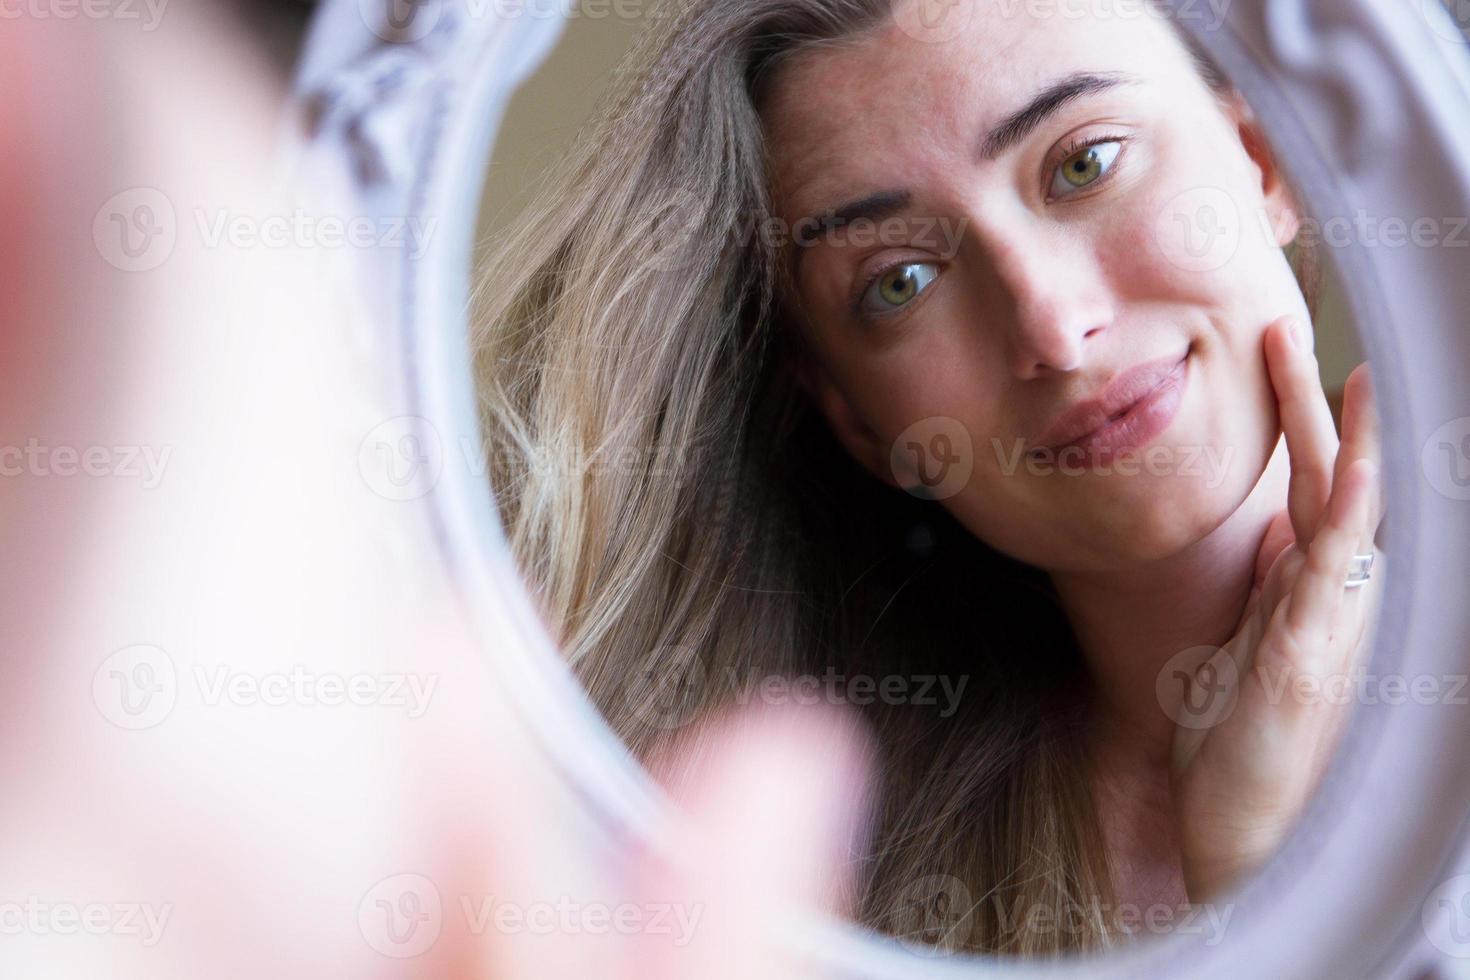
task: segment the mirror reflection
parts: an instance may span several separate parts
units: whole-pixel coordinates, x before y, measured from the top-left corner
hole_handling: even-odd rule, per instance
[[[1369,376],[1330,270],[1343,225],[1310,215],[1255,111],[1186,33],[1223,29],[1216,5],[903,0],[633,0],[574,10],[563,43],[512,104],[487,182],[473,337],[492,485],[526,584],[568,660],[617,735],[642,759],[699,737],[701,720],[733,705],[824,704],[861,718],[877,757],[871,809],[838,910],[923,952],[1048,956],[1181,932],[1211,938],[1229,928],[1233,892],[1280,847],[1317,787],[1364,685],[1383,572],[1378,432]]]

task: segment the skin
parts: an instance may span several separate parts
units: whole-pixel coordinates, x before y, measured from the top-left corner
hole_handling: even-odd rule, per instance
[[[125,553],[94,544],[128,535],[156,547],[158,609],[146,617],[158,634],[239,636],[243,624],[259,623],[258,666],[269,666],[274,634],[361,637],[361,642],[310,645],[317,666],[333,673],[360,669],[365,649],[387,664],[407,622],[433,626],[419,669],[445,676],[430,716],[408,727],[389,719],[377,738],[350,738],[315,710],[288,724],[230,724],[183,701],[164,723],[145,733],[123,731],[78,706],[116,632],[106,624],[137,622],[136,589],[118,613],[83,589],[68,606],[36,587],[10,590],[6,621],[18,635],[52,640],[16,646],[17,683],[6,686],[8,816],[23,829],[0,859],[10,877],[44,896],[141,898],[144,908],[180,905],[157,947],[115,936],[106,955],[152,977],[195,977],[211,959],[260,975],[317,975],[346,961],[383,973],[386,961],[373,945],[374,878],[412,868],[437,884],[443,898],[442,934],[408,969],[449,977],[779,978],[811,976],[810,956],[792,957],[786,909],[831,901],[852,889],[847,843],[857,832],[869,748],[849,721],[821,709],[793,714],[772,707],[688,735],[684,748],[655,765],[688,817],[677,833],[656,834],[660,846],[610,861],[606,839],[580,821],[585,807],[527,745],[507,685],[495,683],[456,596],[432,588],[415,592],[406,618],[401,574],[378,560],[372,535],[350,533],[374,520],[328,473],[306,466],[291,493],[343,507],[334,581],[362,601],[350,604],[301,603],[295,577],[254,574],[234,592],[251,595],[250,617],[228,602],[189,608],[173,600],[196,592],[195,569],[220,565],[209,535],[183,535],[193,549],[181,553],[167,535],[139,535],[136,502],[92,486],[113,503],[82,510],[56,504],[65,487],[14,485],[11,494],[46,500],[13,525],[10,555],[32,574]],[[229,175],[228,188],[201,188],[251,210],[268,197],[279,93],[208,5],[180,6],[173,28],[147,46],[124,44],[104,52],[133,83],[123,121],[194,133],[217,123],[219,138],[195,140],[192,174]],[[201,377],[223,359],[191,330],[157,330],[179,318],[179,297],[209,290],[240,324],[206,336],[274,339],[258,325],[277,325],[283,339],[310,331],[345,337],[360,326],[331,304],[316,310],[307,263],[290,263],[298,278],[242,276],[239,264],[183,248],[141,295],[86,280],[121,317],[120,332],[157,346],[151,361],[195,351]],[[1330,479],[1333,511],[1366,481],[1330,467],[1372,441],[1365,376],[1349,386],[1342,452],[1322,421],[1310,359],[1290,357],[1278,329],[1263,343],[1272,381],[1283,393],[1294,495],[1272,524],[1275,541],[1322,506]],[[588,927],[542,935],[473,926],[461,903],[490,897],[525,907],[570,899],[583,911],[657,907],[665,931]],[[356,390],[350,366],[313,374],[304,407],[242,416],[232,398],[167,397],[228,453],[240,442],[219,437],[246,423],[266,446],[288,443],[325,384]],[[96,324],[70,316],[77,272],[37,274],[12,262],[0,267],[0,293],[60,315],[18,319],[42,350]],[[43,21],[0,36],[0,79],[19,89],[31,65],[74,65],[74,24]],[[18,186],[31,173],[68,174],[78,157],[72,135],[39,129],[16,156],[0,155],[0,187]],[[7,938],[7,962],[95,964],[97,937],[55,929]],[[224,813],[234,799],[256,819],[237,823],[205,867],[159,824]],[[119,404],[43,398],[20,384],[6,390],[29,425],[76,414],[75,425],[113,426]],[[292,972],[283,971],[279,945],[257,941],[280,927],[282,894],[350,923],[360,899],[368,916],[349,928],[303,929],[291,941]],[[1289,546],[1273,564],[1259,607],[1290,610],[1301,579]],[[281,541],[323,540],[315,508],[296,507],[275,530]],[[1311,713],[1283,712],[1261,720],[1263,736],[1295,741]],[[66,187],[87,211],[112,191],[84,167]],[[67,119],[93,112],[97,85],[57,88]],[[137,548],[101,570],[97,583],[138,574]],[[40,218],[0,230],[30,247],[45,236]],[[151,140],[150,173],[176,171],[167,140]],[[201,57],[212,66],[207,85],[179,86],[174,81]],[[192,481],[181,493],[237,494],[240,487]],[[283,549],[268,536],[252,553],[268,568]],[[1324,648],[1315,643],[1267,650],[1281,660]],[[121,863],[107,858],[120,837],[141,847]],[[1223,758],[1211,743],[1223,726],[1189,749]],[[304,744],[331,765],[300,765]],[[69,532],[80,523],[96,532],[85,543]],[[677,930],[681,914],[698,923],[691,935]],[[98,808],[99,787],[119,788]],[[30,209],[55,223],[55,208]],[[142,734],[157,751],[136,752]],[[188,337],[182,350],[158,346]]]
[[[1255,667],[1320,673],[1355,663],[1376,584],[1343,594],[1351,554],[1370,548],[1381,511],[1372,462],[1378,451],[1367,377],[1361,368],[1347,386],[1342,454],[1312,356],[1310,331],[1293,347],[1285,324],[1310,318],[1283,250],[1299,228],[1296,204],[1245,102],[1217,102],[1167,24],[1152,18],[1040,16],[1019,5],[980,0],[965,31],[939,44],[906,29],[903,17],[843,46],[803,52],[783,69],[764,108],[777,211],[791,225],[875,194],[904,191],[905,239],[829,232],[794,250],[794,295],[786,297],[807,343],[799,375],[840,442],[878,478],[902,487],[918,481],[891,452],[909,426],[938,417],[971,439],[973,473],[942,505],[989,545],[1051,573],[1099,692],[1093,725],[1094,784],[1122,900],[1198,901],[1228,886],[1277,846],[1314,786],[1343,713],[1270,703]],[[1168,452],[1162,470],[1056,472],[1006,466],[1008,449],[1035,446],[1050,421],[1130,366],[1188,352],[1189,377],[1176,418],[1151,444]],[[1185,736],[1156,693],[1156,680],[1177,654],[1203,644],[1229,653],[1241,668],[1236,715],[1212,730]],[[1137,82],[1076,98],[992,160],[978,152],[987,134],[1054,80],[1076,71],[1129,74]],[[1206,268],[1190,263],[1186,239],[1201,187],[1243,218],[1234,251]],[[1121,136],[1082,187],[1057,179],[1073,142]],[[867,279],[907,264],[923,288],[882,294]],[[952,249],[933,232],[932,221],[964,233]],[[1187,462],[1206,450],[1225,463],[1215,472]]]

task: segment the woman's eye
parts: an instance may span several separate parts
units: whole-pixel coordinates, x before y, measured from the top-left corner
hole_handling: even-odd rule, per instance
[[[893,312],[909,303],[938,276],[938,269],[934,263],[913,262],[897,266],[883,273],[871,283],[860,301],[861,312],[877,315]]]
[[[1081,148],[1063,161],[1054,177],[1051,194],[1055,197],[1063,197],[1085,188],[1101,179],[1109,170],[1122,148],[1121,141],[1109,140],[1100,142]]]

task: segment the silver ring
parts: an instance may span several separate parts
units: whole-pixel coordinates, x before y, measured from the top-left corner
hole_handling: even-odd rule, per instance
[[[1374,563],[1375,553],[1370,553],[1354,555],[1350,567],[1344,587],[1350,589],[1361,586],[1371,578],[1371,570]]]

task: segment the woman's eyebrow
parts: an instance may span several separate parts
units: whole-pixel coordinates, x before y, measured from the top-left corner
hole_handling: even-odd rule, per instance
[[[1068,104],[1081,97],[1127,85],[1142,84],[1142,78],[1123,72],[1084,72],[1070,74],[1048,85],[1026,105],[1008,116],[989,133],[981,148],[981,159],[992,161],[1023,140],[1047,119]]]
[[[983,160],[992,161],[1023,140],[1049,118],[1077,99],[1123,86],[1143,84],[1143,78],[1124,72],[1102,72],[1080,71],[1066,75],[1046,86],[1024,106],[1004,118],[989,134],[983,142],[980,153]],[[877,192],[826,211],[826,221],[838,227],[862,219],[877,221],[905,210],[912,204],[912,194],[904,188]],[[793,276],[798,274],[805,249],[821,240],[817,239],[805,245],[799,242],[792,259],[791,270]],[[817,219],[812,216],[802,219],[806,223]]]
[[[822,219],[814,215],[801,219],[795,228],[800,232],[793,235],[794,248],[790,264],[790,273],[793,279],[798,278],[804,254],[813,246],[824,243],[828,236],[813,229],[811,225],[826,232],[860,221],[877,222],[906,210],[912,205],[912,195],[907,189],[878,192],[828,211]]]
[[[1142,84],[1143,78],[1123,72],[1097,72],[1081,71],[1064,76],[1044,88],[1026,105],[1004,118],[987,136],[980,151],[983,159],[992,161],[1020,142],[1050,117],[1077,99],[1123,86]],[[843,223],[861,219],[878,220],[903,210],[911,203],[909,191],[896,189],[876,193],[826,211],[830,221]]]
[[[830,220],[839,226],[861,220],[879,221],[910,207],[911,195],[907,190],[894,190],[875,193],[857,201],[850,202],[834,210],[830,216]]]

